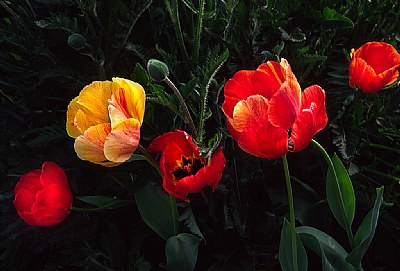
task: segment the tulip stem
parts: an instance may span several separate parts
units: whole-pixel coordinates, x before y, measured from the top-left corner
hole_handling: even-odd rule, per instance
[[[154,158],[149,152],[148,150],[141,145],[139,144],[137,149],[141,152],[148,163],[154,167],[161,176],[162,177],[163,175],[158,164]]]
[[[197,133],[193,120],[191,116],[188,108],[180,92],[172,81],[167,77],[164,80],[165,83],[173,90],[175,95],[176,95],[182,107],[184,115],[184,119],[186,123],[188,123],[189,126],[192,133],[192,136],[193,138],[197,138]]]
[[[291,232],[291,246],[293,258],[292,256],[292,262],[294,270],[297,270],[298,265],[297,262],[298,262],[297,257],[297,250],[295,226],[295,214],[293,196],[292,188],[290,179],[290,175],[289,170],[286,154],[282,157],[286,184],[288,196],[289,209],[290,215],[290,223],[293,230]]]
[[[71,207],[71,210],[77,212],[99,212],[105,210],[115,209],[115,202],[111,202],[109,203],[98,207],[92,208],[87,208]],[[133,200],[125,200],[124,199],[123,204],[119,203],[118,206],[119,207],[135,203],[135,201]]]

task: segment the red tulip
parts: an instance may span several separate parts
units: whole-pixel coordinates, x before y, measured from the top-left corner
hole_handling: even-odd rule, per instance
[[[255,70],[242,70],[236,73],[226,84],[224,88],[224,95],[225,99],[222,108],[227,120],[227,126],[232,136],[243,150],[253,155],[263,158],[278,158],[290,151],[298,152],[306,148],[315,134],[326,126],[327,120],[325,105],[325,91],[317,85],[306,88],[303,93],[289,64],[284,58],[280,63],[272,61],[262,64]]]
[[[374,93],[391,84],[396,81],[399,75],[398,69],[400,66],[400,55],[393,46],[384,42],[368,42],[355,51],[353,48],[351,51],[351,60],[349,66],[349,85],[353,88],[358,87],[365,93]]]
[[[166,192],[177,198],[183,199],[188,202],[187,194],[200,192],[207,184],[214,190],[217,186],[222,177],[222,173],[225,166],[225,158],[222,152],[222,148],[218,148],[211,158],[207,159],[201,156],[199,149],[193,142],[192,137],[184,131],[176,130],[178,131],[166,133],[158,137],[149,145],[149,152],[161,153],[160,168],[163,175],[163,187]]]
[[[51,226],[57,224],[66,218],[71,209],[72,203],[72,196],[65,172],[54,162],[44,162],[41,169],[30,171],[24,174],[16,185],[14,193],[15,195],[14,205],[20,217],[28,224],[35,226]]]

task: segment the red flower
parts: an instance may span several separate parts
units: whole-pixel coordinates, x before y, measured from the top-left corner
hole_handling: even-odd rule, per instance
[[[379,91],[384,87],[391,84],[396,81],[399,75],[398,69],[400,66],[400,55],[393,46],[384,42],[368,42],[355,51],[353,48],[351,51],[351,60],[349,66],[349,85],[353,88],[358,87],[365,93],[373,93]]]
[[[193,142],[192,136],[183,131],[178,130],[174,132],[169,132],[162,135],[153,140],[149,147],[149,152],[161,153],[160,168],[163,175],[163,187],[166,192],[177,198],[183,199],[188,202],[187,194],[200,192],[208,183],[214,191],[222,177],[222,173],[225,166],[225,158],[222,152],[222,147],[217,150],[210,159],[201,157],[199,149]]]
[[[317,85],[310,86],[302,92],[288,62],[283,57],[280,63],[272,61],[262,64],[255,70],[242,70],[236,73],[226,84],[224,88],[224,94],[225,98],[222,108],[227,120],[227,126],[232,136],[243,150],[249,153],[262,158],[277,158],[282,156],[290,150],[296,152],[305,149],[309,144],[313,136],[327,125],[327,118],[325,106],[325,93],[322,88]]]
[[[72,204],[72,196],[65,173],[58,165],[53,162],[44,162],[41,170],[39,169],[28,172],[24,174],[16,185],[14,193],[15,195],[14,205],[20,217],[27,223],[33,226],[51,226],[63,221],[70,211]]]

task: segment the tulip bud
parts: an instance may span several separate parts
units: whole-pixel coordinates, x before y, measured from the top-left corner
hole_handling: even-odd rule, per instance
[[[169,75],[169,71],[168,67],[164,62],[154,59],[150,59],[147,64],[147,70],[152,80],[157,81],[162,81],[166,79]]]

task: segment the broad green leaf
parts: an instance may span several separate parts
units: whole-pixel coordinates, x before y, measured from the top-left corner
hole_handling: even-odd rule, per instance
[[[308,268],[308,261],[306,252],[304,247],[300,239],[295,230],[285,217],[281,234],[281,238],[279,248],[279,260],[281,267],[283,271],[290,271],[294,270],[301,271],[306,271]],[[294,253],[293,247],[295,247],[296,258],[294,258]]]
[[[383,187],[376,189],[377,195],[373,208],[366,216],[358,229],[354,239],[356,246],[351,252],[345,260],[356,266],[361,266],[361,262],[371,243],[374,236],[379,216],[379,212],[383,199],[383,194],[384,188]]]
[[[138,63],[137,63],[133,71],[132,76],[132,80],[140,84],[145,88],[147,86],[148,86],[150,80],[146,70]]]
[[[198,251],[198,246],[201,240],[195,236],[191,234],[187,233],[182,233],[175,236],[170,237],[167,241],[165,248],[165,250],[167,261],[166,269],[172,271],[189,271],[194,270],[197,261]]]
[[[324,22],[323,22],[325,26],[336,29],[339,28],[350,28],[354,27],[354,24],[352,20],[336,12],[336,10],[328,7],[325,7],[322,13]]]
[[[354,190],[349,176],[346,170],[341,161],[335,153],[332,158],[332,161],[334,169],[328,168],[326,187],[327,200],[330,208],[334,216],[339,224],[347,231],[351,231],[351,225],[353,221],[355,212],[355,199]]]
[[[146,184],[138,189],[135,193],[136,204],[143,219],[151,229],[152,229],[161,237],[166,240],[172,236],[176,235],[178,231],[178,220],[177,215],[178,213],[175,199],[171,196],[165,193],[160,186],[150,184]]]
[[[102,209],[115,209],[132,203],[132,201],[128,200],[122,200],[116,197],[106,196],[81,196],[76,198],[84,202],[97,206],[99,210]]]
[[[337,241],[327,234],[315,228],[306,226],[296,228],[298,235],[302,241],[305,246],[321,257],[322,261],[322,267],[324,271],[326,270],[349,271],[355,270],[353,266],[346,262],[345,258],[349,255],[345,250]]]

